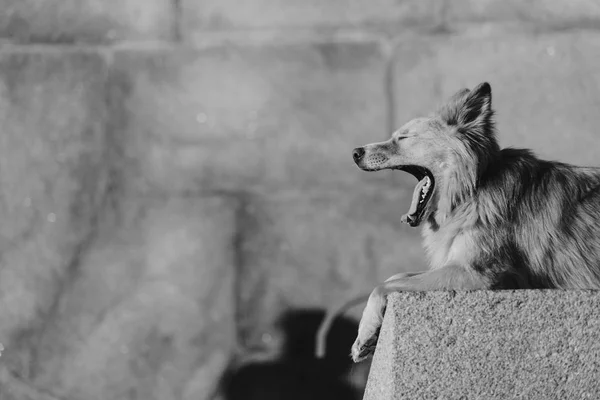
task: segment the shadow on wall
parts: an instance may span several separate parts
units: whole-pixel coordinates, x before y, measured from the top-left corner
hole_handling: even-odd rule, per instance
[[[320,399],[359,400],[363,396],[370,365],[369,361],[359,364],[352,364],[349,354],[351,346],[355,338],[358,326],[355,321],[341,316],[334,321],[327,340],[327,353],[324,359],[315,359],[315,336],[325,315],[324,310],[292,310],[283,314],[278,323],[285,337],[281,355],[277,360],[249,363],[227,373],[223,381],[225,400],[271,400]]]

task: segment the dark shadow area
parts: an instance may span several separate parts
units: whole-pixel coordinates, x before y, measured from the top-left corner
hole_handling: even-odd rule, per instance
[[[358,400],[362,398],[368,370],[366,365],[354,365],[349,356],[351,346],[355,338],[358,326],[355,321],[341,316],[335,320],[327,338],[327,353],[324,359],[315,358],[315,336],[325,314],[324,310],[291,310],[283,314],[278,323],[286,337],[280,358],[272,361],[250,363],[227,373],[224,382],[224,392],[226,400],[272,400],[321,399]]]

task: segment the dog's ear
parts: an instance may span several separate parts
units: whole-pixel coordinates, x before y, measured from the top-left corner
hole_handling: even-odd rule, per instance
[[[466,125],[474,123],[480,120],[483,122],[491,112],[491,87],[488,82],[483,82],[471,91],[467,97],[463,106],[460,111],[459,117],[459,121],[462,125]]]
[[[491,86],[486,81],[477,86],[471,91],[464,89],[456,93],[442,111],[442,116],[449,125],[456,126],[463,132],[476,132],[480,133],[489,132],[493,128],[492,123],[493,111],[491,107]]]

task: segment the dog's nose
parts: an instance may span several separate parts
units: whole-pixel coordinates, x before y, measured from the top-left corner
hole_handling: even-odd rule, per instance
[[[358,147],[360,148],[355,148],[352,153],[354,161],[357,162],[359,162],[363,157],[365,153],[365,151],[364,147]]]

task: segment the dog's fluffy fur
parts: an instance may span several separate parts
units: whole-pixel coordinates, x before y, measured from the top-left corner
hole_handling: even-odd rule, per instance
[[[402,274],[392,277],[372,292],[363,313],[356,340],[352,348],[352,358],[358,362],[372,353],[383,317],[387,293],[392,291],[460,290],[534,288],[583,289],[600,288],[600,170],[538,159],[531,151],[511,148],[500,149],[495,136],[490,84],[482,83],[472,90],[464,89],[455,94],[445,106],[429,117],[414,119],[395,132],[389,140],[355,149],[353,153],[356,164],[363,170],[401,169],[414,175],[419,180],[409,212],[404,218],[411,226],[423,226],[424,248],[429,258],[430,270],[422,273]]]

